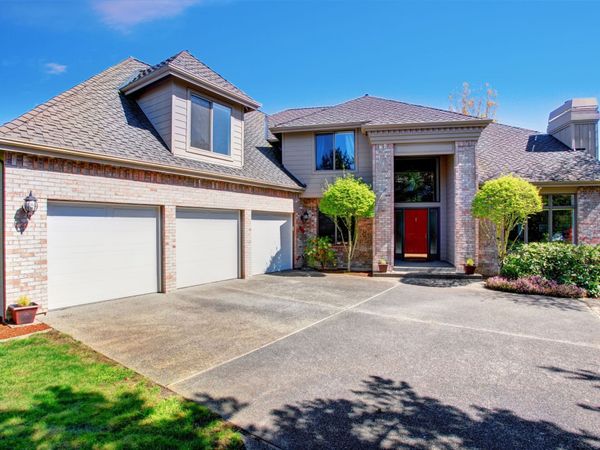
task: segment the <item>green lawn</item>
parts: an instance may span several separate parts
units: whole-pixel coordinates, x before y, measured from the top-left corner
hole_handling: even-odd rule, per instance
[[[62,334],[53,332],[0,344],[0,449],[27,449],[80,448],[100,449],[179,448],[187,449],[220,448],[243,448],[243,441],[240,434],[206,408],[184,399],[151,383],[136,373],[105,358]]]

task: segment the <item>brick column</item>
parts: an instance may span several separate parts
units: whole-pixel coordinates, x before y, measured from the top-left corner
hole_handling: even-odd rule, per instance
[[[162,208],[163,239],[162,264],[162,292],[167,293],[174,291],[176,288],[176,205],[167,205]]]
[[[577,225],[577,243],[586,244],[600,244],[600,187],[582,187],[577,190],[577,212],[576,217]]]
[[[384,258],[389,262],[390,268],[393,267],[394,257],[394,200],[393,183],[394,161],[394,148],[393,144],[372,144],[373,170],[373,189],[376,195],[376,199],[375,216],[373,222],[372,269],[377,272],[379,259]]]
[[[311,237],[317,235],[318,211],[318,205],[319,199],[313,198],[298,198],[295,202],[294,207],[295,211],[294,218],[295,233],[294,246],[294,250],[295,254],[294,259],[294,268],[301,268],[304,264],[304,257],[303,255],[306,241]],[[305,223],[301,218],[305,211],[308,213],[308,219]]]
[[[248,209],[241,210],[241,222],[240,226],[241,230],[241,272],[240,277],[244,279],[250,278],[252,274],[251,261],[251,252],[252,240],[251,236],[252,230],[252,210]]]
[[[471,140],[467,141],[456,141],[455,146],[454,168],[455,174],[454,180],[455,200],[455,258],[454,265],[458,268],[463,264],[467,258],[477,259],[477,230],[476,221],[471,212],[472,201],[477,190],[475,147],[477,141]]]

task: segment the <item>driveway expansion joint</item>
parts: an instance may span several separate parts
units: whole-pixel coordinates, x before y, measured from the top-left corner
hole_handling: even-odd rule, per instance
[[[367,298],[347,307],[341,309],[321,319],[292,332],[278,338],[261,346],[217,364],[211,367],[204,369],[193,374],[172,382],[167,385],[168,388],[187,381],[196,377],[249,355],[302,332],[313,327],[333,318],[343,313],[358,307],[399,287],[402,284],[397,284],[386,289]]]

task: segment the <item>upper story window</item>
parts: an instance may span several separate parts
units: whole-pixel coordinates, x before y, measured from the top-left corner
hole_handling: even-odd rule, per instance
[[[353,131],[318,134],[315,136],[316,162],[315,166],[317,170],[355,170],[355,135]]]
[[[394,194],[396,203],[429,202],[439,202],[439,197],[438,186],[439,160],[436,158],[396,158],[394,162]]]
[[[191,95],[191,105],[190,146],[196,148],[225,155],[230,155],[231,145],[231,108],[205,99],[196,95]]]

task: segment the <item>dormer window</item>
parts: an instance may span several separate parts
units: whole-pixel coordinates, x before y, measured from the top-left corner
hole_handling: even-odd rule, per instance
[[[196,149],[208,151],[224,155],[230,155],[231,151],[231,115],[232,111],[230,107],[206,99],[192,93],[191,97],[190,138],[190,146]]]

